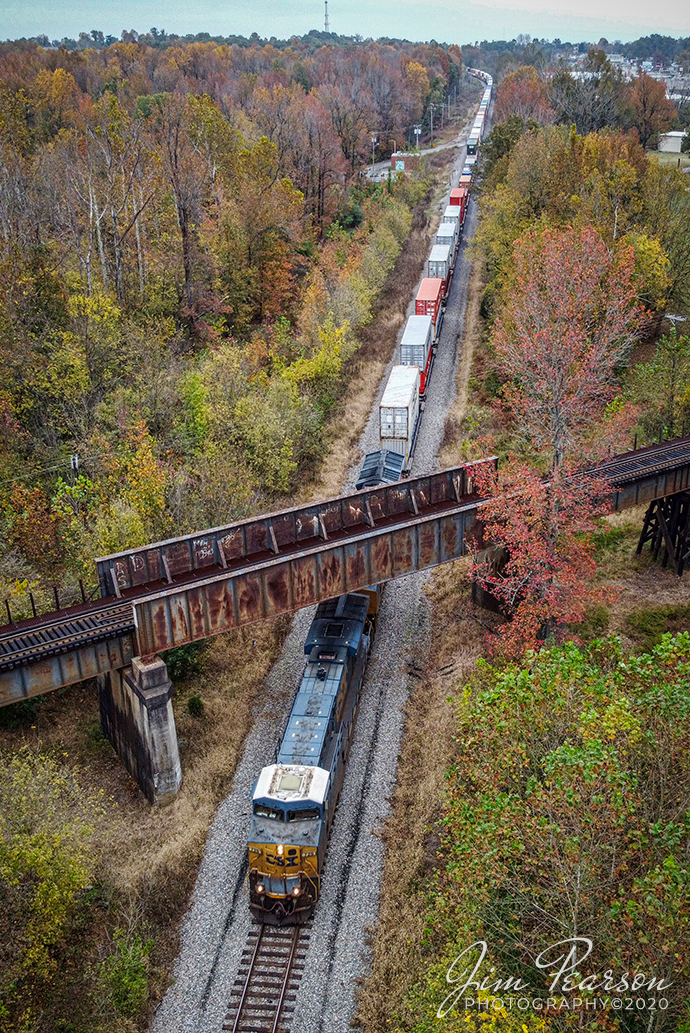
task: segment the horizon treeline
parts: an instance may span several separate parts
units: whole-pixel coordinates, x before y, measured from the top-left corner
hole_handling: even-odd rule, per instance
[[[0,54],[3,48],[39,46],[46,48],[64,48],[69,50],[104,49],[118,42],[138,42],[157,49],[165,49],[179,44],[213,42],[217,44],[247,48],[271,46],[279,50],[289,49],[310,55],[323,45],[348,49],[364,46],[374,42],[384,46],[429,46],[449,50],[449,45],[432,39],[424,43],[417,43],[394,37],[365,38],[358,34],[350,36],[314,29],[305,34],[282,39],[275,37],[261,37],[256,31],[249,35],[233,34],[226,35],[204,32],[180,34],[153,27],[147,32],[123,29],[119,38],[95,29],[80,32],[77,39],[67,37],[52,40],[45,34],[0,42]],[[585,55],[593,44],[622,55],[632,61],[652,61],[659,67],[668,67],[674,62],[687,63],[690,56],[690,37],[675,37],[654,33],[626,43],[620,40],[609,41],[603,37],[596,40],[564,41],[557,37],[551,40],[521,33],[510,40],[477,40],[458,45],[466,53],[468,66],[477,65],[479,56],[492,65],[500,53],[507,53],[520,63],[530,63],[530,48],[539,48],[548,60],[562,52],[572,48]]]

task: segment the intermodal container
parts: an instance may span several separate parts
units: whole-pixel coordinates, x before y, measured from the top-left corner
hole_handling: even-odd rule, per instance
[[[443,283],[443,298],[447,295],[451,272],[451,248],[447,245],[436,244],[432,246],[427,262],[427,274],[428,278],[440,278]]]
[[[400,453],[405,457],[404,471],[409,471],[415,443],[420,409],[420,369],[416,366],[408,366],[398,365],[393,367],[379,407],[380,425],[380,447]]]
[[[463,224],[466,216],[469,194],[467,187],[463,186],[451,190],[450,197],[450,206],[458,206],[460,209],[460,218],[461,224]]]
[[[456,219],[452,221],[442,222],[439,226],[435,235],[435,244],[449,245],[451,252],[451,261],[453,260],[457,241],[458,224]]]
[[[411,315],[408,320],[401,340],[400,351],[400,365],[406,365],[417,366],[420,371],[420,394],[424,396],[433,358],[433,343],[434,329],[431,315]]]
[[[459,232],[461,220],[461,214],[459,210],[459,205],[449,204],[444,211],[441,221],[445,223],[453,221],[456,223],[456,232]]]
[[[439,278],[423,278],[415,302],[415,311],[417,315],[430,315],[434,326],[434,340],[437,340],[440,331],[443,295],[443,281]]]

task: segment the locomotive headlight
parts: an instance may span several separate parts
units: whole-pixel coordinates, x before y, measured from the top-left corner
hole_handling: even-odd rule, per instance
[[[284,847],[281,843],[277,847],[277,852],[278,856],[282,856],[284,852]]]
[[[300,887],[298,886],[293,888],[292,893],[293,896],[298,897],[300,894]]]
[[[264,893],[265,889],[264,885],[262,883],[258,883],[255,888],[256,892],[258,895],[262,895]]]

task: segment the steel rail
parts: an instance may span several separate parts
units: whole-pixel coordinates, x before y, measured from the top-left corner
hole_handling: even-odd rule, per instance
[[[287,998],[291,988],[302,976],[295,970],[299,952],[306,949],[310,929],[308,925],[285,927],[259,926],[255,945],[245,948],[235,986],[236,1000],[230,1002],[222,1029],[234,1033],[258,1033],[278,1033],[279,1029],[287,1031],[286,1021]],[[253,928],[248,935],[250,939],[254,933]],[[246,973],[242,973],[246,964]]]

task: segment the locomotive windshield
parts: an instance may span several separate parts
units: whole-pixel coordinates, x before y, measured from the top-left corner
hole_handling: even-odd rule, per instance
[[[254,813],[256,816],[268,818],[273,820],[284,821],[285,817],[284,812],[280,809],[275,809],[262,804],[254,804]]]
[[[321,817],[320,810],[317,808],[305,808],[297,810],[287,810],[287,821],[293,821],[316,820]]]

